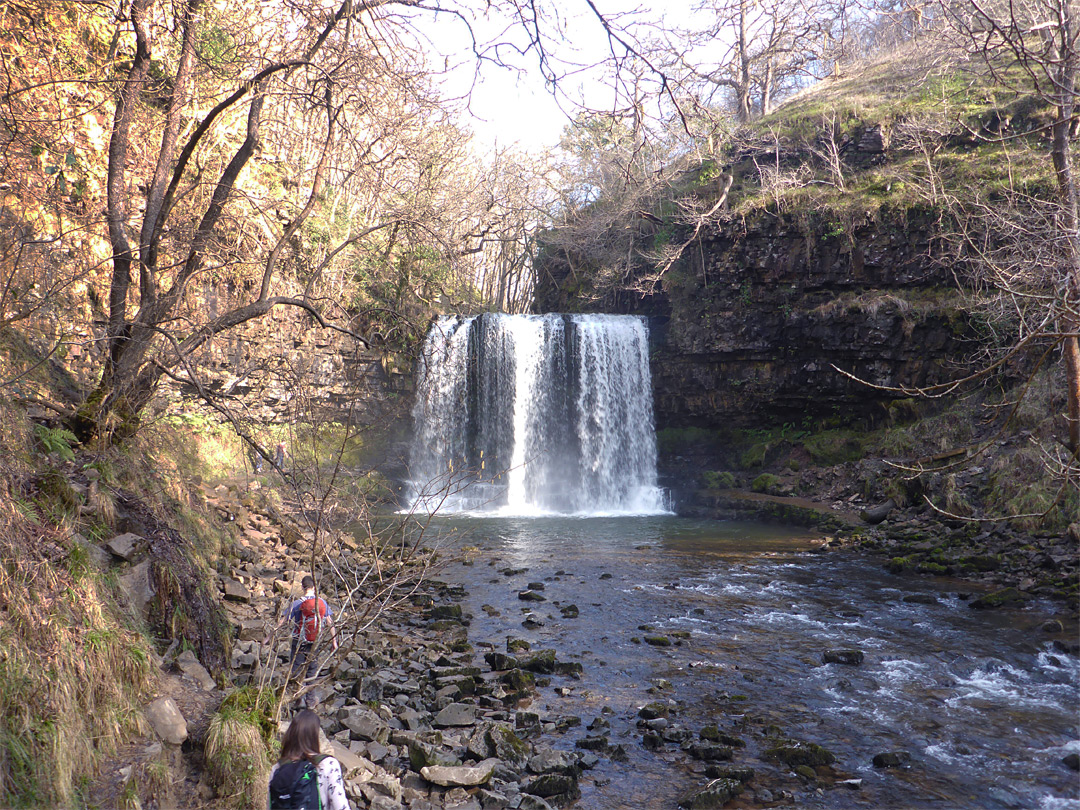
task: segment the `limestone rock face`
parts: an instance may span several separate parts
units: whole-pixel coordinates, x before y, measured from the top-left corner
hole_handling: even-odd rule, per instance
[[[746,428],[834,416],[876,416],[890,397],[837,372],[836,367],[876,384],[918,386],[942,381],[963,370],[955,364],[971,354],[973,336],[949,264],[936,259],[935,223],[925,214],[907,211],[891,220],[847,222],[817,221],[803,211],[772,216],[761,213],[732,223],[714,222],[701,229],[698,240],[647,294],[617,291],[594,297],[580,287],[591,282],[572,269],[589,263],[568,261],[553,254],[544,258],[536,295],[538,312],[590,310],[642,315],[649,319],[657,427]],[[866,136],[868,148],[882,138],[879,134]]]

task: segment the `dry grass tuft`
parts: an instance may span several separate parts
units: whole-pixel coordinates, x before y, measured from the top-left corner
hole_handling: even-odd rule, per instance
[[[0,806],[73,806],[78,778],[93,772],[101,755],[111,753],[127,735],[145,731],[140,699],[149,685],[151,668],[144,640],[120,625],[115,615],[116,598],[97,576],[86,576],[84,566],[72,564],[73,553],[63,532],[35,521],[8,501],[0,502],[0,554],[6,562],[0,570],[0,662]]]
[[[265,806],[270,765],[265,742],[258,726],[243,716],[217,713],[212,720],[205,741],[205,759],[211,782],[229,807],[241,809],[259,810]]]

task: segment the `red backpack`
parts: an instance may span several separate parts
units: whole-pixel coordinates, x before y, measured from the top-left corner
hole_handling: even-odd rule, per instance
[[[310,597],[301,602],[300,609],[302,620],[302,637],[308,642],[313,642],[317,639],[327,612],[326,603],[321,599]]]

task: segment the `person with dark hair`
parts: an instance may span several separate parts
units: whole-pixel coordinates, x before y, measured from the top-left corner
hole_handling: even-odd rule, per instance
[[[333,756],[321,754],[319,738],[320,725],[318,716],[312,711],[304,709],[294,717],[283,737],[280,759],[271,769],[269,787],[271,810],[277,807],[304,807],[310,810],[352,810],[346,794],[340,762]],[[318,805],[314,804],[316,789]]]
[[[300,673],[306,669],[304,676],[305,683],[310,685],[319,672],[319,657],[311,653],[313,648],[322,635],[323,628],[327,629],[334,650],[339,649],[336,629],[333,624],[333,611],[324,599],[316,596],[314,578],[309,575],[304,575],[301,584],[305,595],[293,601],[289,609],[282,616],[275,629],[279,628],[290,618],[293,623],[293,630],[290,654],[292,677],[299,677]],[[305,701],[310,707],[310,692]],[[269,634],[264,641],[265,645],[270,639]]]

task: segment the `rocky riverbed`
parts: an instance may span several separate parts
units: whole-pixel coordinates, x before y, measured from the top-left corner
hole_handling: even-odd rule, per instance
[[[699,599],[703,586],[693,568],[679,562],[676,577],[648,587],[633,573],[648,567],[661,549],[686,553],[678,538],[606,545],[598,540],[581,558],[550,548],[533,552],[505,532],[503,539],[439,551],[448,568],[422,577],[387,564],[381,574],[398,579],[397,599],[362,580],[372,561],[351,535],[334,532],[315,566],[325,597],[347,616],[342,652],[330,659],[314,692],[329,752],[341,759],[351,800],[357,808],[465,808],[626,807],[911,806],[897,796],[934,795],[934,777],[921,774],[918,748],[881,741],[855,751],[818,710],[779,690],[773,678],[825,677],[824,688],[887,695],[874,665],[889,658],[870,637],[856,645],[831,647],[815,639],[816,661],[807,668],[805,654],[751,654],[737,627],[718,637],[694,625],[695,620],[758,609],[709,601],[667,604],[664,594]],[[311,559],[312,536],[238,487],[206,488],[207,503],[238,528],[230,565],[219,572],[219,588],[236,634],[228,669],[212,679],[190,653],[161,660],[164,672],[204,699],[186,702],[172,689],[182,709],[209,713],[226,687],[276,679],[287,663],[288,640],[264,648],[262,638],[275,626],[277,613],[298,592],[304,561]],[[163,740],[190,760],[187,793],[208,807],[222,802],[198,763],[206,717],[187,717],[188,730]],[[937,622],[959,609],[956,592],[896,594],[895,600],[920,622],[940,611]],[[793,560],[820,559],[825,536],[802,532],[799,552],[789,540],[769,541],[755,553],[768,558],[795,552]],[[708,567],[735,571],[727,589],[751,578],[755,589],[775,590],[777,573],[720,557]],[[1063,785],[1076,778],[1077,750],[1065,748],[1039,767],[1060,770]],[[863,606],[842,607],[842,599],[829,612],[869,626],[880,619]],[[1063,624],[1040,631],[1061,642],[1060,656],[1076,654],[1067,646],[1075,628],[1065,614]],[[616,632],[611,610],[632,621],[643,606],[661,618]],[[592,597],[568,599],[570,585]],[[1075,690],[1074,677],[1062,675],[1062,688]],[[139,565],[137,538],[130,565]],[[1011,807],[1006,797],[991,806]]]

